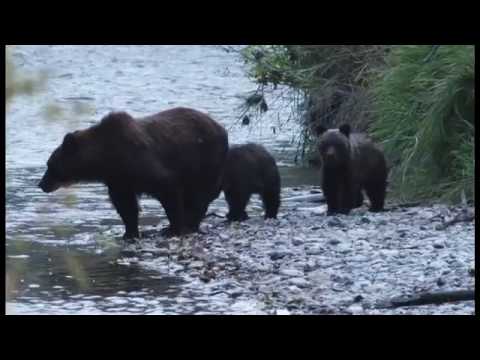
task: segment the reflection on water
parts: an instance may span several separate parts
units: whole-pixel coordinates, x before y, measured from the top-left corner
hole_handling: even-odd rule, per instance
[[[311,185],[320,186],[320,181],[319,170],[314,168],[298,167],[280,167],[280,173],[283,187],[295,187],[305,185]]]
[[[32,306],[29,311],[50,313],[61,312],[73,313],[90,309],[92,313],[97,311],[112,312],[133,312],[138,313],[147,312],[151,306],[160,306],[167,311],[175,302],[168,299],[176,296],[181,280],[176,277],[152,271],[133,265],[126,266],[118,263],[121,254],[119,248],[99,253],[74,246],[55,246],[32,242],[12,241],[7,246],[7,301],[13,300],[25,304],[19,308],[25,311],[25,305]],[[163,301],[158,300],[163,297]]]
[[[14,49],[14,60],[22,72],[49,70],[49,79],[46,89],[34,97],[20,97],[13,100],[8,109],[6,124],[6,233],[8,311],[18,313],[109,313],[114,312],[155,313],[175,313],[172,302],[183,281],[167,271],[149,270],[138,264],[123,265],[117,261],[123,258],[121,236],[124,226],[108,200],[106,187],[96,184],[80,185],[48,195],[41,192],[37,186],[49,155],[67,132],[87,127],[112,110],[126,110],[135,116],[147,115],[176,106],[187,106],[208,112],[228,129],[231,143],[260,142],[272,151],[281,165],[282,180],[284,187],[318,183],[315,170],[291,167],[297,145],[295,141],[298,125],[285,121],[290,114],[280,100],[271,104],[271,112],[249,126],[241,126],[238,116],[243,95],[255,89],[256,85],[246,78],[242,63],[216,46],[19,46]],[[141,202],[140,225],[162,226],[167,224],[164,213],[157,201],[146,197]],[[211,212],[225,213],[225,203],[221,197],[210,208]],[[255,198],[251,207],[260,214],[261,208]],[[45,117],[47,106],[55,117]]]

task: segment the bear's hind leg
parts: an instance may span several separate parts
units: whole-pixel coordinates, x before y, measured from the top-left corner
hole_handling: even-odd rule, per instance
[[[337,194],[336,193],[333,189],[329,189],[324,187],[324,189],[323,190],[327,205],[327,216],[331,216],[336,214],[339,210]]]
[[[355,201],[354,199],[354,201],[353,208],[357,208],[362,206],[363,204],[364,198],[361,187],[354,190]]]
[[[331,216],[339,214],[349,214],[351,205],[349,195],[345,193],[346,189],[345,189],[340,185],[333,186],[323,186],[324,195],[327,203],[327,216]]]
[[[139,238],[138,223],[138,216],[139,210],[138,201],[136,195],[133,191],[126,189],[112,187],[108,187],[108,190],[111,201],[121,218],[125,226],[125,232],[123,238],[126,239],[130,239]]]
[[[366,186],[365,189],[370,201],[371,206],[369,210],[372,212],[379,212],[384,210],[384,205],[386,194],[386,182],[381,183],[371,183]]]
[[[171,189],[161,194],[152,194],[162,205],[164,209],[170,224],[168,228],[164,231],[164,235],[168,237],[171,236],[180,236],[185,234],[188,232],[185,223],[185,210],[183,198],[183,191],[178,189],[177,190]]]
[[[280,205],[280,193],[279,189],[271,189],[264,191],[261,195],[265,211],[265,219],[271,218],[276,219],[277,217],[278,210]]]
[[[195,194],[190,193],[190,195],[185,197],[185,222],[188,232],[198,232],[201,222],[204,218],[208,209],[209,202],[200,195],[202,193],[198,192]]]

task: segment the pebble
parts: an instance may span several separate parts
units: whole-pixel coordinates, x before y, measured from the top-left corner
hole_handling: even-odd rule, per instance
[[[328,219],[327,225],[331,227],[343,227],[345,226],[343,222],[338,218],[336,217],[332,217],[329,221]]]
[[[309,281],[306,280],[302,277],[295,277],[297,278],[293,278],[289,279],[289,284],[296,286],[299,288],[305,288],[310,286],[311,285]]]
[[[441,249],[445,247],[445,244],[443,240],[439,239],[437,240],[435,240],[433,244],[433,247],[437,249]]]
[[[330,241],[329,239],[329,244],[332,245],[338,245],[341,241],[337,239],[331,239]]]
[[[343,254],[347,253],[352,251],[352,249],[350,245],[344,244],[339,244],[336,248],[337,251]]]
[[[306,249],[306,254],[309,255],[319,255],[323,253],[324,251],[323,247],[319,246],[314,246],[316,247],[313,247]]]
[[[278,260],[282,259],[286,256],[290,254],[290,252],[286,251],[273,251],[269,253],[271,260]]]
[[[291,277],[301,277],[304,275],[303,271],[302,271],[295,269],[282,269],[278,272],[282,275],[288,276]]]
[[[229,235],[222,233],[219,234],[220,239],[224,241],[228,241],[230,239]]]
[[[204,264],[204,262],[202,261],[194,261],[190,263],[190,267],[194,268],[195,269],[203,268]]]
[[[366,217],[362,217],[361,220],[362,223],[367,224],[371,223],[371,220],[370,219]]]
[[[353,315],[355,315],[362,314],[364,311],[363,307],[359,304],[353,304],[347,308],[347,311]]]
[[[305,243],[303,242],[305,242],[303,238],[298,237],[294,237],[292,240],[292,244],[295,246],[299,246],[303,244]]]
[[[356,302],[360,302],[364,299],[362,295],[358,295],[354,297],[353,301]]]

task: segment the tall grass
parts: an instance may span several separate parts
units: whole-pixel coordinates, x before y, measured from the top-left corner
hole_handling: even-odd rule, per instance
[[[387,67],[373,85],[375,118],[371,128],[375,137],[382,141],[387,155],[397,165],[394,169],[392,179],[398,196],[405,199],[418,198],[438,198],[442,200],[457,201],[463,198],[474,199],[474,135],[475,131],[474,116],[475,109],[474,100],[475,79],[474,64],[474,46],[441,45],[432,56],[432,46],[395,46],[387,58]]]

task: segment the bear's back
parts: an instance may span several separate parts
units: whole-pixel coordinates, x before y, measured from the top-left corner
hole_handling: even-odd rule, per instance
[[[386,161],[383,152],[379,146],[373,142],[371,138],[366,133],[352,133],[350,136],[350,148],[353,162],[353,171],[356,178],[362,181],[365,181],[367,177],[370,177],[375,174],[375,176],[384,176],[387,170]]]
[[[252,143],[237,145],[232,145],[229,150],[227,157],[225,174],[227,182],[233,181],[235,182],[239,181],[258,191],[263,188],[265,182],[269,182],[276,181],[279,176],[275,160],[271,154],[261,145]]]
[[[172,109],[166,110],[159,113],[138,119],[139,124],[154,138],[169,142],[178,143],[191,143],[201,142],[207,139],[222,139],[226,137],[226,132],[224,128],[205,113],[190,108],[178,107]]]
[[[233,164],[241,162],[243,165],[255,170],[260,171],[265,168],[265,165],[273,166],[275,165],[275,161],[271,154],[261,145],[253,143],[248,143],[246,144],[236,145],[232,145],[229,150],[227,158],[229,163]]]

